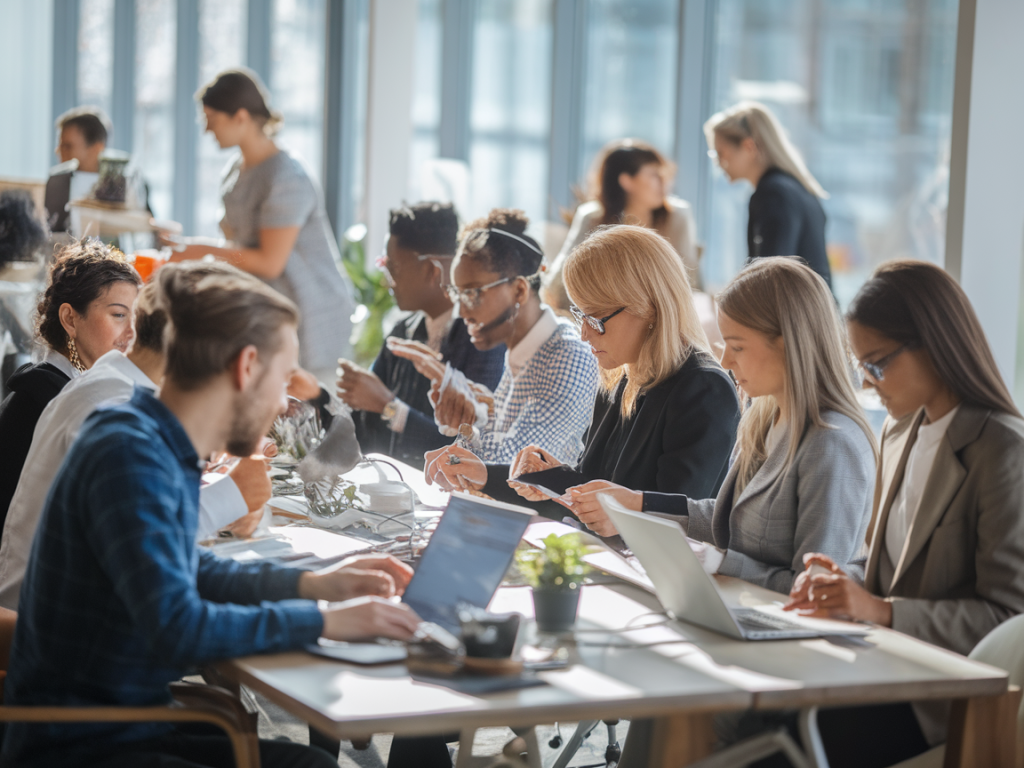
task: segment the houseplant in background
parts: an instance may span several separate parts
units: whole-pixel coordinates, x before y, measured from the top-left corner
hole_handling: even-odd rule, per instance
[[[371,366],[383,344],[385,318],[394,305],[385,274],[367,264],[365,251],[366,225],[358,224],[350,227],[345,231],[343,242],[342,264],[355,289],[356,310],[353,316],[353,328],[351,340],[355,362],[365,367]]]
[[[517,554],[517,564],[521,572],[532,588],[538,630],[542,632],[564,632],[572,629],[576,621],[581,587],[590,568],[582,559],[590,550],[579,533],[561,535],[551,534],[542,540],[543,549],[522,549]]]

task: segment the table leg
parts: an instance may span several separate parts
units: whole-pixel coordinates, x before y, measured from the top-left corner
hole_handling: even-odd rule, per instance
[[[713,715],[697,713],[673,715],[654,719],[650,747],[650,757],[648,765],[652,768],[677,768],[690,764],[706,757],[712,753],[714,744]]]
[[[984,766],[992,768],[1014,768],[1017,764],[1017,715],[1021,700],[1021,688],[1011,687],[1006,693],[996,696],[954,700],[952,708],[944,764],[945,768],[968,768],[976,766]]]

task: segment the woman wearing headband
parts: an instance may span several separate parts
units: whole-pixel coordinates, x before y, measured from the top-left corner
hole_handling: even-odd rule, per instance
[[[542,444],[560,461],[572,464],[580,457],[598,383],[597,363],[573,326],[559,319],[541,303],[538,292],[543,254],[537,243],[525,233],[529,220],[519,210],[495,209],[486,218],[469,223],[452,266],[450,296],[469,331],[471,344],[483,351],[504,344],[507,348],[504,373],[493,396],[491,413],[470,444],[472,452],[487,462],[510,463],[524,446]],[[456,428],[473,417],[455,419],[447,425]],[[409,355],[400,348],[393,349],[397,355]],[[446,420],[439,405],[439,420]]]
[[[596,230],[575,249],[565,264],[565,282],[582,335],[601,367],[602,391],[591,401],[592,419],[583,455],[575,470],[582,480],[604,480],[644,490],[686,494],[695,497],[714,496],[725,477],[739,419],[739,402],[732,382],[711,355],[680,258],[664,238],[645,227],[622,225]],[[469,452],[455,446],[428,455],[427,479],[450,489],[476,489],[499,499],[523,502],[508,489],[508,478],[569,463],[553,454],[548,444],[539,441],[521,451],[512,465],[484,464]],[[573,503],[555,504],[538,491],[514,483],[515,491],[529,501],[538,502],[537,512],[560,520]]]

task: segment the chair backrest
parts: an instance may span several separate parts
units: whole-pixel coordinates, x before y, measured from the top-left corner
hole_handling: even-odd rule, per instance
[[[1014,685],[1024,687],[1024,615],[1019,615],[1002,623],[982,639],[969,655],[970,658],[1005,670],[1008,674],[1010,685]],[[1018,712],[1017,726],[1018,739],[1024,738],[1024,700]]]

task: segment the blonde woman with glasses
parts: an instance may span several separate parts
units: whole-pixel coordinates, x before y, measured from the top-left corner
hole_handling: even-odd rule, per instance
[[[608,492],[632,510],[678,515],[707,571],[737,577],[779,592],[788,592],[808,553],[823,552],[856,578],[863,574],[863,561],[859,558],[871,511],[876,448],[872,431],[856,398],[844,337],[835,304],[823,280],[806,266],[788,258],[759,259],[741,272],[719,296],[719,323],[726,345],[722,361],[750,400],[741,421],[732,465],[717,498],[634,490],[595,482],[570,490],[578,517],[600,536],[617,533],[601,506],[598,497]]]
[[[521,474],[560,468],[560,476],[577,484],[591,480],[604,480],[646,490],[687,494],[702,498],[715,493],[724,479],[739,417],[739,403],[733,384],[710,353],[681,260],[666,240],[650,229],[621,225],[597,229],[574,250],[565,263],[564,280],[583,337],[601,369],[601,391],[590,399],[592,419],[582,457],[573,471],[542,441],[524,448],[512,463],[485,464],[469,452],[454,446],[428,456],[427,479],[450,489],[475,489],[497,498],[523,501],[510,493],[509,484],[525,500],[539,503],[538,513],[561,519],[567,508],[575,514],[577,506],[569,496],[554,497],[514,481]]]
[[[755,189],[749,201],[747,241],[749,260],[773,256],[798,257],[820,275],[831,288],[831,275],[825,244],[825,213],[820,201],[829,196],[811,173],[774,114],[763,104],[747,100],[714,115],[703,126],[711,154],[730,181],[747,180]]]

